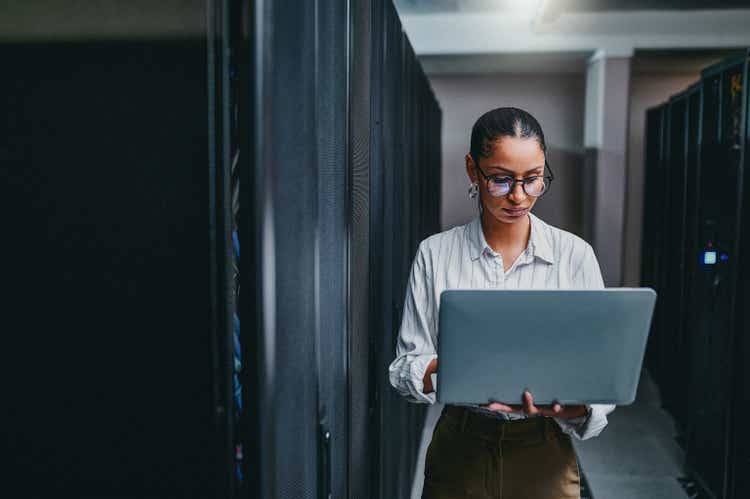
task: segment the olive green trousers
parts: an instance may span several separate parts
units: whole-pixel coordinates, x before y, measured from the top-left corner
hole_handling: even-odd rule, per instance
[[[580,474],[569,434],[564,434],[552,418],[538,417],[514,421],[497,420],[456,406],[446,406],[436,426],[426,456],[423,499],[544,499],[580,498]]]

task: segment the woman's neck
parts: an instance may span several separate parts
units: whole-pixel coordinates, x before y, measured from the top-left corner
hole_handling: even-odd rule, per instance
[[[512,224],[502,222],[498,220],[487,210],[483,210],[481,217],[481,223],[486,242],[494,250],[502,254],[506,250],[519,248],[523,249],[527,246],[530,235],[530,219],[529,215],[525,216],[523,220]]]

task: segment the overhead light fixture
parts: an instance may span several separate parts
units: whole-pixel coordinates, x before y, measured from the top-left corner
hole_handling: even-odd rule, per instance
[[[508,9],[520,13],[535,14],[540,6],[543,2],[543,0],[506,0],[506,4]]]

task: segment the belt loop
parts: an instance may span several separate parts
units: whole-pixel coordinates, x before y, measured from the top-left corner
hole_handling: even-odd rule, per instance
[[[461,433],[464,433],[467,422],[469,415],[469,410],[465,408],[464,408],[462,417],[461,426]]]

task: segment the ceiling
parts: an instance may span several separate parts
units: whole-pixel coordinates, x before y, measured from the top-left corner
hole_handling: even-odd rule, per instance
[[[508,73],[518,74],[529,73],[549,73],[560,74],[583,73],[586,69],[588,59],[591,55],[591,51],[583,52],[511,54],[503,53],[494,54],[440,55],[428,55],[420,56],[420,61],[425,72],[431,75],[485,74]]]
[[[540,2],[545,2],[548,9],[560,12],[592,12],[615,11],[654,10],[713,10],[749,8],[750,0],[536,0],[471,0],[394,0],[400,14],[418,14],[498,11],[534,9]]]
[[[428,55],[420,56],[420,60],[426,73],[432,75],[494,74],[502,73],[519,74],[529,73],[542,74],[585,74],[588,60],[592,54],[591,50],[583,52],[547,52],[516,54],[499,53],[495,54],[437,55]],[[631,60],[631,73],[636,74],[667,74],[676,75],[680,74],[691,75],[697,74],[704,68],[727,57],[737,51],[732,49],[688,50],[636,50]]]

